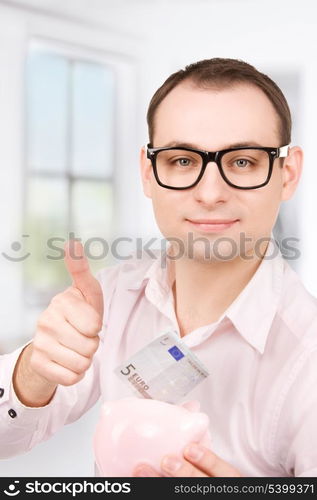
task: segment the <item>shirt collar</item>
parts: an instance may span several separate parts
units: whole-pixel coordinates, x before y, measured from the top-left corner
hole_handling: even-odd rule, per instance
[[[158,286],[162,293],[168,293],[174,280],[174,273],[172,264],[169,258],[167,259],[166,255],[169,251],[169,246],[166,251],[158,250],[150,250],[153,254],[153,258],[149,259],[144,272],[144,267],[136,265],[135,272],[131,274],[131,279],[128,284],[128,290],[139,290],[149,282],[153,283],[156,286]]]
[[[228,308],[225,314],[244,338],[262,354],[264,351],[269,331],[278,307],[282,291],[284,270],[285,261],[275,240],[273,234],[271,235],[267,249],[261,263],[251,279],[238,296]]]
[[[264,256],[261,263],[249,282],[218,320],[218,324],[224,320],[229,319],[236,329],[247,342],[262,354],[264,350],[270,328],[276,313],[282,290],[284,269],[285,262],[272,233]],[[165,257],[168,250],[164,252],[158,250],[155,254],[155,260],[149,264],[145,273],[142,266],[137,270],[143,274],[133,273],[133,279],[128,287],[129,290],[139,290],[145,285],[155,290],[158,299],[166,297],[171,291],[171,286],[174,280],[174,272],[172,262]]]

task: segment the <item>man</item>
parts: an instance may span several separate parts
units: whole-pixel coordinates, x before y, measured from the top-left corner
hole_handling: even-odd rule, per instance
[[[134,473],[141,476],[201,476],[317,476],[316,420],[317,416],[316,384],[317,380],[317,303],[282,256],[271,237],[281,202],[290,199],[299,183],[304,155],[300,147],[291,146],[291,118],[286,99],[274,82],[250,65],[239,60],[215,58],[193,64],[172,75],[153,96],[148,113],[150,145],[141,150],[141,171],[144,193],[151,199],[158,227],[171,244],[164,258],[123,263],[101,271],[98,281],[91,275],[80,244],[74,246],[76,258],[66,246],[66,263],[74,284],[54,299],[39,319],[33,342],[2,359],[0,386],[4,389],[0,400],[2,456],[9,456],[28,450],[62,426],[79,418],[98,398],[117,399],[125,395],[121,382],[113,373],[114,368],[165,330],[173,327],[212,374],[190,394],[209,416],[213,447],[212,452],[194,443],[184,451],[184,460],[171,456],[162,457],[161,470],[154,470],[147,464],[139,464]]]

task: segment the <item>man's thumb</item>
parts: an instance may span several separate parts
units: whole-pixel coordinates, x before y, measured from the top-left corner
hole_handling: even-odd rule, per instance
[[[65,265],[73,280],[73,286],[80,290],[86,301],[95,308],[98,313],[103,317],[103,296],[101,287],[99,282],[91,273],[88,261],[84,253],[83,245],[78,240],[69,240],[65,245],[64,249],[65,251]]]

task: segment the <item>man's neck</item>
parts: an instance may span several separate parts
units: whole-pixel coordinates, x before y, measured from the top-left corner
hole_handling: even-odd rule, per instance
[[[246,286],[260,265],[262,260],[261,256],[254,256],[249,260],[242,259],[238,257],[233,260],[214,262],[216,261],[209,262],[192,259],[184,258],[173,261],[172,271],[176,277],[172,288],[174,297],[175,311],[180,330],[181,337],[200,327],[217,321],[219,318]]]

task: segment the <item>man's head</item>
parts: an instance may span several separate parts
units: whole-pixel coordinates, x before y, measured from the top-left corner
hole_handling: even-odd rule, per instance
[[[248,64],[239,60],[217,58],[198,62],[170,76],[154,95],[149,105],[148,118],[150,143],[153,147],[186,144],[196,149],[212,152],[228,148],[239,143],[275,148],[289,144],[291,137],[291,116],[287,102],[281,91],[272,80]],[[155,216],[160,230],[165,237],[182,241],[187,256],[190,252],[188,245],[188,235],[192,232],[193,240],[204,239],[194,246],[193,258],[201,260],[206,257],[206,241],[215,254],[225,259],[232,258],[234,249],[239,254],[244,251],[240,246],[242,233],[252,240],[245,244],[245,250],[252,253],[259,238],[269,237],[277,217],[281,201],[289,199],[295,190],[300,177],[302,165],[302,150],[294,146],[289,151],[287,158],[274,160],[271,180],[264,186],[256,189],[242,190],[228,185],[221,176],[215,163],[209,162],[199,183],[189,189],[174,190],[161,187],[155,179],[151,162],[146,156],[146,151],[142,148],[141,155],[142,178],[145,195],[152,199]],[[201,220],[224,220],[237,220],[231,227],[210,230],[211,226],[201,226],[194,222]]]
[[[154,135],[156,112],[160,104],[167,95],[178,85],[183,82],[191,82],[201,89],[207,89],[222,90],[226,88],[232,88],[242,83],[256,86],[263,91],[273,106],[278,116],[278,132],[281,144],[289,144],[291,141],[291,129],[292,125],[290,109],[284,95],[281,90],[274,81],[251,65],[243,61],[229,58],[215,58],[207,60],[203,60],[186,66],[184,70],[180,70],[170,75],[160,88],[154,94],[149,105],[147,115],[147,119],[149,134],[149,140],[152,144]]]

